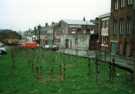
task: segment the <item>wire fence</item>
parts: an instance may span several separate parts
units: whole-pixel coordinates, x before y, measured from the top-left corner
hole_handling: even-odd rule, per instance
[[[11,57],[13,68],[14,69],[15,69],[15,65],[19,63],[17,62],[22,62],[27,63],[33,75],[36,79],[44,83],[48,82],[49,81],[62,81],[66,79],[73,79],[84,78],[82,79],[88,78],[92,79],[94,81],[98,82],[109,81],[113,81],[117,80],[121,81],[125,80],[132,80],[134,75],[124,70],[114,66],[110,64],[103,63],[94,59],[80,57],[76,56],[68,55],[61,53],[57,53],[53,51],[48,51],[44,49],[25,49],[15,48],[11,48]],[[108,56],[106,53],[106,58],[100,53],[98,57],[102,58],[107,60]]]

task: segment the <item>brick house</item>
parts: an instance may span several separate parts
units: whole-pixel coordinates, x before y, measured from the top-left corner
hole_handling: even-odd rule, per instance
[[[135,55],[135,43],[134,38],[135,40],[135,1],[133,0],[111,0],[111,23],[110,27],[111,31],[111,38],[112,50],[121,55],[127,56],[131,56]],[[115,50],[113,49],[117,49],[117,51]]]
[[[109,47],[110,39],[110,35],[109,37],[110,33],[109,35],[110,31],[110,13],[106,13],[106,14],[101,15],[96,18],[96,32],[98,33],[99,37],[100,45],[101,49],[104,49],[105,47]]]

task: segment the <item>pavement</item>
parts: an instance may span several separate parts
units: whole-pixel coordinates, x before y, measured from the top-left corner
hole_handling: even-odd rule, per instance
[[[60,49],[59,52],[60,52],[71,55],[76,55],[82,57],[92,58],[96,58],[96,55],[98,59],[103,61],[106,62],[112,62],[112,58],[115,58],[115,64],[120,67],[130,69],[128,70],[134,71],[134,66],[135,68],[134,64],[135,66],[135,58],[127,57],[116,55],[108,54],[110,53],[101,52],[97,51],[99,52],[85,50],[79,49]]]

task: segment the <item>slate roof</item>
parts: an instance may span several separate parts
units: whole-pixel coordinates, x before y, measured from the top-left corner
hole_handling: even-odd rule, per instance
[[[89,21],[77,20],[71,20],[67,19],[65,20],[61,20],[68,24],[75,25],[73,24],[78,25],[93,25],[95,24]]]
[[[50,27],[41,27],[41,31],[40,34],[45,35],[46,35],[49,28]]]
[[[111,13],[107,13],[105,14],[101,15],[97,18],[103,18],[111,16]]]

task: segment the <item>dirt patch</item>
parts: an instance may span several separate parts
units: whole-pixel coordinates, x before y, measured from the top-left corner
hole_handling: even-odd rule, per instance
[[[74,68],[75,66],[76,65],[70,64],[66,64],[66,68]]]

